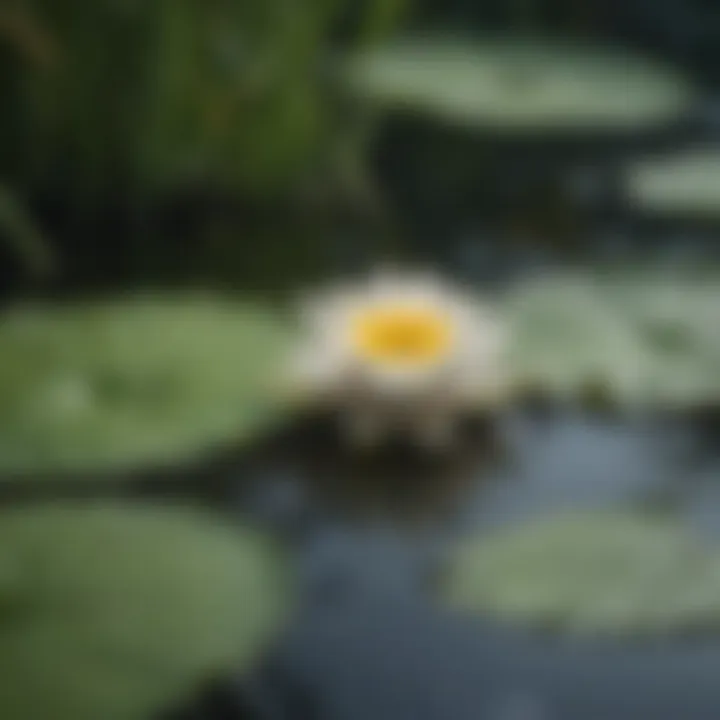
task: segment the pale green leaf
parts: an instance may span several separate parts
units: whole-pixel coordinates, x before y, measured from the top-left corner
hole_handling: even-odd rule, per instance
[[[657,407],[685,408],[720,401],[720,334],[717,330],[717,308],[720,302],[720,288],[715,277],[680,277],[667,274],[637,273],[588,274],[550,276],[518,287],[506,304],[512,338],[508,361],[515,385],[521,388],[531,386],[558,397],[578,398],[590,388],[602,390],[608,398],[621,403]]]
[[[658,215],[677,215],[693,217],[717,218],[720,214],[720,154],[715,146],[707,147],[629,162],[625,171],[630,199],[634,206]]]
[[[607,515],[598,513],[536,522],[529,525],[504,529],[492,536],[468,542],[458,550],[449,578],[445,597],[457,609],[538,630],[552,629],[566,633],[626,635],[662,635],[720,628],[720,551],[706,546],[669,520],[627,515]]]
[[[349,89],[360,97],[391,110],[414,111],[452,125],[486,128],[503,133],[565,129],[637,129],[676,118],[686,110],[693,97],[693,91],[677,73],[615,48],[499,37],[470,40],[458,37],[426,35],[402,39],[354,57],[346,72]]]

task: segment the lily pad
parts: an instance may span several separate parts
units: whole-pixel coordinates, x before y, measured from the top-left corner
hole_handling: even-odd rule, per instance
[[[0,318],[0,470],[2,474],[124,471],[142,466],[179,463],[226,441],[248,441],[280,411],[280,396],[273,388],[275,362],[281,358],[288,335],[282,324],[264,307],[214,299],[139,295],[118,300],[58,306],[26,306],[13,308]]]
[[[716,147],[704,147],[690,151],[636,161],[628,165],[625,172],[629,197],[634,206],[657,215],[709,218],[717,220],[720,216],[720,149]]]
[[[59,505],[2,511],[0,523],[0,715],[7,720],[99,720],[141,720],[181,702],[216,673],[246,667],[274,636],[284,616],[286,581],[282,556],[262,537],[222,525],[204,514],[181,508],[158,509],[128,505]]]
[[[720,333],[717,326],[717,309],[720,305],[720,285],[716,279],[657,277],[646,276],[623,284],[613,283],[607,287],[606,295],[626,318],[647,348],[650,363],[645,372],[649,397],[659,402],[669,401],[677,405],[701,404],[720,401]]]
[[[529,283],[514,294],[508,305],[513,340],[508,361],[517,386],[538,388],[549,394],[568,399],[579,396],[589,388],[600,384],[614,399],[635,401],[643,399],[644,371],[648,365],[647,350],[622,316],[615,313],[601,291],[589,277],[573,277],[567,276]]]
[[[487,128],[503,133],[569,130],[636,130],[679,118],[693,100],[694,92],[676,72],[619,50],[575,44],[503,37],[463,40],[459,38],[427,35],[406,38],[355,57],[349,64],[346,79],[352,92],[376,105],[392,110],[410,110],[452,125]]]
[[[530,386],[560,397],[577,398],[589,388],[601,389],[610,398],[623,404],[686,408],[720,401],[720,334],[717,330],[716,309],[720,301],[720,285],[712,278],[675,278],[668,276],[627,272],[623,274],[595,275],[591,273],[548,277],[520,287],[509,300],[508,309],[513,339],[509,359],[515,384],[520,387]]]
[[[671,520],[629,515],[605,515],[600,513],[538,522],[505,530],[476,542],[467,543],[459,552],[450,575],[447,597],[454,607],[528,628],[586,635],[644,636],[720,631],[720,549],[707,547]]]

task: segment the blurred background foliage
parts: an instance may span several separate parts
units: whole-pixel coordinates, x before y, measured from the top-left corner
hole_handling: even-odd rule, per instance
[[[247,248],[248,227],[263,236],[270,225],[275,236],[273,262],[281,251],[295,259],[318,256],[302,240],[302,225],[292,239],[271,219],[282,206],[308,216],[308,195],[341,194],[339,165],[347,156],[357,134],[354,121],[343,117],[327,81],[334,54],[341,48],[362,47],[386,37],[406,11],[406,0],[368,0],[358,5],[342,0],[244,2],[240,0],[179,0],[72,2],[11,0],[0,7],[0,166],[3,178],[2,228],[22,250],[22,259],[45,268],[47,250],[38,243],[38,231],[16,221],[22,201],[41,211],[40,218],[58,234],[75,235],[67,244],[80,243],[79,235],[98,235],[93,243],[113,255],[112,245],[122,241],[133,257],[123,259],[123,268],[136,274],[150,264],[156,276],[172,265],[191,266],[162,245],[162,232],[170,234],[188,223],[171,221],[181,209],[192,215],[193,207],[222,204],[234,219],[229,228]],[[212,224],[215,241],[207,241],[206,255],[217,251],[216,267],[222,267],[229,240],[215,214],[201,211],[203,225]],[[112,237],[118,223],[136,239]],[[159,218],[159,233],[148,229]],[[261,228],[247,219],[259,215]],[[203,257],[189,248],[195,262]]]
[[[466,0],[303,0],[207,0],[106,0],[90,1],[7,0],[0,8],[0,230],[11,241],[3,249],[3,281],[57,274],[56,284],[79,286],[189,278],[277,289],[324,274],[341,264],[392,250],[397,239],[383,207],[386,203],[369,181],[364,165],[374,162],[366,113],[345,103],[332,79],[346,52],[372,47],[411,27],[455,28],[616,43],[670,61],[705,86],[717,85],[718,14],[709,3],[644,0],[574,3],[552,0],[471,3]],[[400,182],[412,182],[418,170],[405,159]],[[460,183],[477,184],[477,176],[467,177],[459,163]],[[467,187],[452,192],[463,199]]]
[[[33,186],[48,179],[48,170],[73,169],[65,178],[74,192],[103,195],[127,181],[148,192],[177,187],[185,183],[212,182],[254,193],[275,193],[297,179],[321,153],[321,139],[333,130],[328,108],[323,102],[317,71],[342,5],[334,0],[308,3],[176,2],[159,0],[151,3],[125,2],[83,3],[73,12],[58,3],[20,3],[5,10],[5,23],[16,50],[18,113],[15,123],[16,172]]]

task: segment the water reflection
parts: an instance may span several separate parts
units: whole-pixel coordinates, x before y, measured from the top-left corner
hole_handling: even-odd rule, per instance
[[[683,436],[679,429],[660,424],[656,419],[645,417],[610,417],[584,414],[578,411],[568,410],[540,419],[521,414],[512,415],[504,424],[509,461],[494,481],[477,492],[469,512],[465,512],[467,526],[477,531],[554,513],[582,510],[601,510],[654,505],[675,491],[676,486],[683,481],[684,468],[683,459],[688,456],[690,439]]]
[[[289,452],[286,437],[284,452],[271,452],[272,459],[252,487],[252,493],[240,499],[259,517],[272,524],[316,528],[345,522],[340,507],[358,510],[350,527],[363,528],[363,518],[374,518],[367,525],[399,531],[396,524],[408,510],[406,501],[422,509],[423,522],[414,526],[443,536],[449,525],[461,532],[485,532],[511,522],[518,522],[558,512],[636,508],[656,512],[688,512],[712,491],[715,476],[720,487],[720,458],[702,428],[680,418],[666,418],[653,414],[591,413],[573,407],[542,410],[516,410],[499,419],[490,444],[487,430],[468,434],[450,457],[432,460],[392,453],[362,460],[343,452],[329,424],[318,435],[296,428],[292,433],[298,446]],[[384,514],[368,512],[368,498],[379,504],[393,482],[402,500]],[[313,481],[320,476],[324,479],[320,487]]]

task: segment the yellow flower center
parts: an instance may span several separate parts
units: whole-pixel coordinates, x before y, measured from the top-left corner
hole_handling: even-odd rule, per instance
[[[380,306],[365,310],[356,317],[352,330],[356,350],[363,359],[386,364],[409,365],[433,364],[446,357],[453,341],[451,318],[434,309],[399,306]]]

